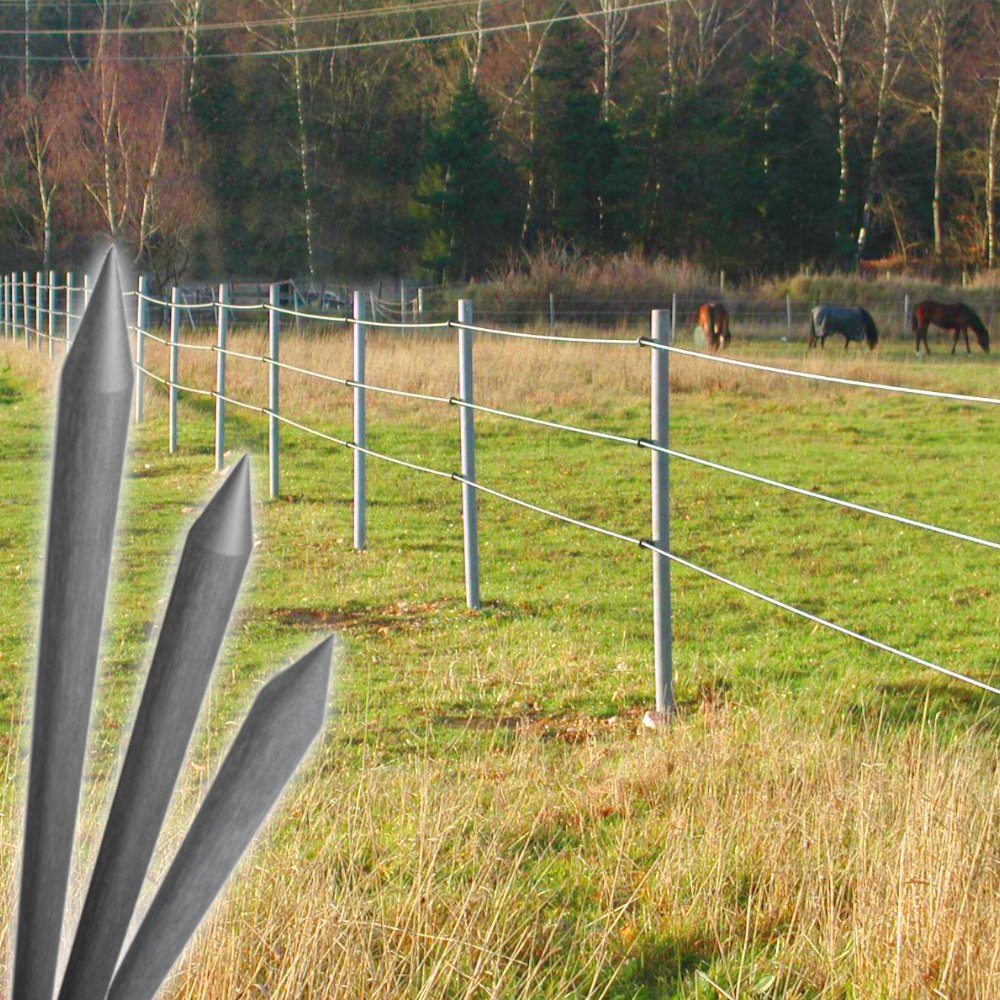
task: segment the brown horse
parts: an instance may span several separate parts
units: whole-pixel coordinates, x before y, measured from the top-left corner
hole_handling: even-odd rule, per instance
[[[989,334],[981,319],[972,308],[962,303],[945,304],[930,300],[920,301],[914,308],[911,317],[911,328],[915,334],[916,342],[916,352],[919,356],[921,341],[928,355],[927,329],[930,324],[945,330],[953,330],[954,336],[951,353],[955,354],[960,334],[964,337],[967,354],[971,354],[968,331],[970,327],[973,330],[980,346],[985,353],[989,353]]]
[[[704,333],[712,351],[717,352],[720,348],[724,349],[728,346],[730,339],[729,321],[728,312],[723,304],[715,302],[709,302],[701,305],[697,312],[696,320],[698,325]]]

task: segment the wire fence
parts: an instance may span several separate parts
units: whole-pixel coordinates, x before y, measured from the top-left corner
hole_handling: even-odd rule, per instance
[[[674,709],[671,645],[669,564],[675,564],[865,644],[993,694],[1000,694],[999,688],[981,679],[946,667],[806,611],[680,556],[669,547],[668,461],[672,458],[765,486],[982,547],[1000,549],[996,541],[805,488],[677,450],[669,446],[669,357],[676,354],[715,364],[867,390],[989,406],[1000,405],[1000,398],[880,383],[758,363],[694,351],[670,343],[671,312],[652,310],[650,335],[627,338],[594,338],[513,330],[473,323],[471,302],[459,302],[457,318],[422,324],[374,319],[378,304],[370,293],[355,292],[351,317],[324,316],[280,305],[280,286],[271,285],[267,302],[232,303],[230,286],[221,286],[210,302],[186,303],[175,288],[169,300],[151,296],[143,277],[132,297],[137,354],[136,421],[143,421],[144,377],[163,387],[169,398],[169,451],[177,451],[178,392],[216,399],[216,467],[222,469],[225,446],[225,405],[232,405],[269,419],[270,496],[280,495],[280,424],[352,451],[354,455],[354,546],[366,547],[366,460],[370,458],[460,484],[463,494],[463,534],[467,605],[479,608],[479,555],[475,494],[485,494],[538,514],[651,552],[653,567],[653,607],[656,704],[651,723],[667,717]],[[651,436],[616,434],[480,404],[474,401],[473,335],[536,340],[567,345],[628,346],[649,352],[651,365]],[[647,450],[651,459],[651,537],[645,538],[557,511],[477,480],[475,473],[474,413]],[[368,448],[366,438],[365,396],[369,391],[455,408],[460,412],[462,471],[435,468]],[[373,384],[365,378],[366,331],[370,328],[404,331],[416,326],[458,335],[459,393],[452,397]],[[71,306],[86,300],[88,284],[56,283],[52,274],[49,284],[4,278],[2,288],[2,329],[4,337],[32,346],[47,340],[51,355],[56,342],[68,349],[80,315]],[[352,440],[334,436],[280,411],[278,374],[285,370],[353,391],[354,423]],[[344,378],[279,360],[281,324],[292,320],[350,325],[353,336],[353,378]],[[269,369],[268,405],[239,400],[226,392],[226,358],[256,361]],[[269,322],[269,354],[253,354],[228,348],[228,334],[235,315],[254,309]],[[217,358],[215,386],[187,386],[177,380],[177,359],[181,350],[212,352]],[[194,308],[215,313],[216,341],[210,344],[182,343],[179,336],[181,314]],[[144,361],[144,344],[149,339],[169,349],[170,375],[153,372]],[[151,312],[166,307],[168,337],[151,333]]]

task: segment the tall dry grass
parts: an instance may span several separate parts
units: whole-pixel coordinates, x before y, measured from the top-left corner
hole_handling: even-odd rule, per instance
[[[329,749],[285,804],[283,816],[242,870],[165,992],[171,998],[583,997],[630,995],[644,983],[665,995],[706,996],[940,996],[986,1000],[1000,995],[1000,944],[994,931],[1000,911],[1000,819],[993,752],[973,736],[944,747],[930,719],[902,736],[881,726],[877,711],[859,728],[797,724],[779,710],[762,714],[707,698],[701,709],[659,736],[641,736],[621,724],[603,736],[556,747],[526,726],[513,744],[455,758],[420,756],[390,767],[369,765],[354,774],[341,769]],[[719,993],[696,990],[713,982]]]

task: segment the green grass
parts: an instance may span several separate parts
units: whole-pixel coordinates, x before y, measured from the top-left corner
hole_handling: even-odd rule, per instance
[[[711,742],[715,712],[733,713],[731,746],[752,755],[771,727],[848,748],[872,739],[905,742],[929,731],[933,747],[968,740],[988,752],[999,734],[995,698],[802,621],[683,568],[673,568],[674,651],[679,735],[641,736],[638,718],[653,702],[649,553],[483,496],[480,508],[482,612],[465,610],[459,485],[371,460],[368,550],[352,552],[351,455],[283,426],[281,498],[267,501],[266,427],[261,417],[236,411],[226,425],[231,461],[246,449],[253,457],[257,545],[234,625],[220,662],[185,798],[189,809],[250,699],[265,678],[333,628],[345,637],[328,730],[311,774],[391,802],[397,768],[407,795],[421,788],[446,822],[449,792],[495,829],[493,847],[519,859],[508,884],[520,893],[553,893],[550,911],[558,926],[554,943],[531,945],[541,979],[497,988],[497,995],[562,995],[561,965],[576,995],[590,972],[617,997],[717,996],[705,980],[743,982],[746,996],[811,995],[803,978],[774,979],[781,920],[738,940],[760,893],[761,868],[737,858],[723,897],[735,915],[736,937],[693,918],[664,918],[664,899],[637,903],[638,875],[601,890],[615,865],[648,872],[664,846],[637,834],[659,826],[666,787],[682,798],[693,790],[659,771],[659,739],[691,747]],[[995,553],[673,461],[671,548],[696,563],[858,631],[994,684],[1000,679],[997,640],[1000,599]],[[985,537],[998,539],[996,473],[1000,410],[824,386],[778,390],[748,374],[735,384],[706,382],[671,394],[671,444],[695,455]],[[181,406],[180,454],[168,456],[162,407],[132,431],[92,753],[92,799],[101,802],[162,610],[181,536],[214,487],[212,407],[187,399]],[[3,488],[0,539],[0,732],[9,760],[25,740],[39,588],[52,395],[18,347],[0,350]],[[486,485],[638,537],[649,534],[648,455],[645,451],[477,416],[478,479]],[[457,413],[391,419],[373,413],[369,446],[444,470],[458,468]],[[381,891],[408,900],[420,864],[388,846],[420,839],[418,813],[383,804],[364,863],[349,847],[343,864],[379,876],[381,855],[388,859]],[[648,432],[647,389],[637,382],[632,392],[590,399],[583,387],[537,416],[637,436]],[[875,375],[995,394],[995,357],[915,363],[901,344]],[[475,823],[443,839],[442,884],[467,885],[478,879]],[[283,822],[276,838],[336,853],[341,820],[319,816],[315,835]],[[680,899],[699,900],[713,860],[691,843],[689,882],[669,889]],[[604,927],[607,968],[588,971],[584,947],[592,923]],[[784,772],[780,752],[760,774],[749,760],[740,780],[767,782]],[[331,433],[350,436],[345,410],[315,417]],[[489,784],[493,769],[521,776],[516,795]],[[626,807],[608,791],[611,778],[631,783]],[[756,358],[787,358],[787,347],[754,345]],[[640,776],[621,777],[622,762],[640,754]],[[807,768],[823,768],[824,756],[814,748],[801,754]]]

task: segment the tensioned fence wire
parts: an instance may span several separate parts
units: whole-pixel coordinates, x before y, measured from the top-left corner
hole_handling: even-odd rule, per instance
[[[483,493],[565,523],[646,548],[674,562],[753,597],[883,651],[998,695],[998,688],[882,642],[770,596],[674,554],[648,539],[641,539],[531,503],[462,476],[381,453],[345,439],[338,438],[271,410],[218,392],[171,382],[136,364],[136,368],[163,386],[219,399],[274,419],[332,443],[417,472],[453,480]],[[812,491],[687,454],[640,437],[634,438],[575,426],[476,404],[461,399],[413,392],[349,380],[276,361],[264,355],[252,355],[208,345],[183,345],[178,341],[177,346],[195,347],[269,364],[351,388],[359,388],[404,397],[459,406],[501,417],[595,438],[642,447],[763,484],[960,540],[1000,550],[999,543]],[[621,340],[535,335],[449,321],[432,326],[466,329],[495,335],[574,343],[637,345],[768,372],[866,388],[968,402],[998,404],[1000,399],[882,384],[775,367],[676,348],[644,337]],[[338,318],[333,321],[404,328],[411,325]],[[136,332],[166,345],[171,343],[137,328]],[[296,316],[296,312],[264,304],[263,308]]]

